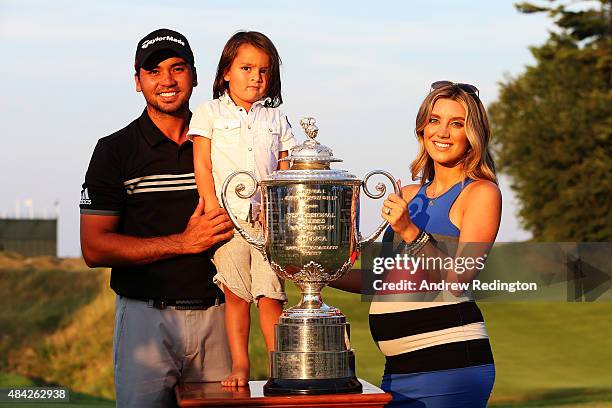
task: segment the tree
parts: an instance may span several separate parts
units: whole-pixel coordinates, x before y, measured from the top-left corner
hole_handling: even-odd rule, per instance
[[[524,2],[515,6],[523,13],[547,12],[555,21],[557,28],[542,46],[530,48],[537,63],[516,77],[507,77],[501,84],[499,98],[489,108],[491,118],[498,169],[512,177],[512,186],[520,202],[519,216],[525,228],[532,232],[536,241],[612,241],[612,235],[612,45],[612,0],[600,0],[597,8],[570,11],[577,2],[572,2],[569,6],[556,0],[549,0],[546,7]]]

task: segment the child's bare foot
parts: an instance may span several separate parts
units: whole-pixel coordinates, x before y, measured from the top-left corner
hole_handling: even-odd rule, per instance
[[[232,373],[228,377],[221,381],[222,386],[227,387],[244,387],[248,386],[249,376],[250,378],[250,372],[249,367],[236,367],[232,369]]]

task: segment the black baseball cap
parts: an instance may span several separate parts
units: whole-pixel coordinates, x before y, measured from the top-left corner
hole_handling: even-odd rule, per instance
[[[194,65],[194,56],[188,41],[185,36],[175,31],[168,29],[159,29],[150,33],[140,40],[138,44],[135,56],[135,69],[137,73],[140,68],[146,65],[151,56],[155,54],[167,57],[174,55],[182,58],[193,67]],[[164,59],[156,61],[155,66]]]

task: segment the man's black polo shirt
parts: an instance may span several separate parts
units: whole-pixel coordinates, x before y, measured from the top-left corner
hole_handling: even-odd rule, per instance
[[[116,215],[120,217],[118,233],[138,237],[156,237],[178,233],[184,230],[197,204],[198,194],[194,175],[192,142],[186,142],[180,146],[165,136],[150,119],[145,108],[142,115],[123,129],[99,140],[92,156],[81,195],[80,212],[86,215]],[[215,271],[208,252],[195,255],[184,255],[142,266],[112,268],[111,287],[117,294],[132,298],[174,299],[204,299],[218,297],[222,292],[211,282]]]

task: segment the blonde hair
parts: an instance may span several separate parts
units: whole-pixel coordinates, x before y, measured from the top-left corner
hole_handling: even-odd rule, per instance
[[[433,180],[435,173],[433,160],[426,151],[424,141],[424,128],[429,122],[433,107],[437,100],[445,98],[456,101],[462,105],[466,112],[465,129],[469,145],[465,155],[462,159],[464,179],[469,178],[477,180],[484,179],[497,183],[494,161],[489,150],[490,129],[485,109],[480,100],[476,95],[469,94],[459,87],[451,84],[434,90],[425,98],[419,109],[416,120],[415,132],[420,149],[416,159],[412,162],[410,167],[413,181],[421,177],[421,184],[425,184],[428,180]]]

